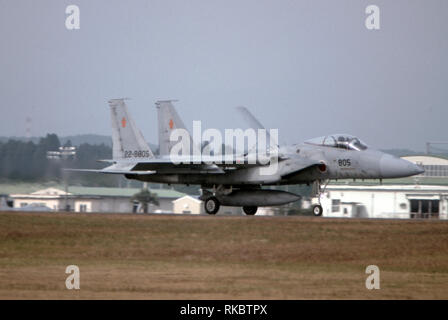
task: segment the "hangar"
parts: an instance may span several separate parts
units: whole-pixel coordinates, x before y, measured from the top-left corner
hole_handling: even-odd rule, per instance
[[[352,185],[328,185],[325,194],[321,197],[321,202],[324,209],[323,215],[329,217],[352,217],[375,218],[425,218],[448,219],[448,186],[416,185]]]
[[[441,157],[423,155],[421,156],[409,156],[403,158],[417,164],[426,170],[423,174],[409,178],[385,180],[381,183],[372,180],[358,181],[336,181],[328,185],[321,197],[321,202],[323,209],[323,216],[332,217],[401,218],[419,218],[448,219],[448,159]]]

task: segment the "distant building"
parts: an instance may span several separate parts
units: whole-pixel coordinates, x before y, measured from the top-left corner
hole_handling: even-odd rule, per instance
[[[323,216],[330,217],[349,217],[372,218],[425,218],[448,219],[448,186],[416,185],[328,185],[325,192],[321,198],[321,202],[323,209]]]
[[[409,178],[384,180],[382,184],[372,180],[360,181],[339,181],[330,183],[321,197],[321,202],[323,209],[323,216],[332,217],[401,218],[423,218],[448,219],[448,159],[426,155],[402,157],[421,166],[426,170],[423,174]]]
[[[203,202],[197,198],[189,195],[184,196],[172,201],[173,205],[173,211],[174,213],[195,214],[201,214],[205,212],[204,208],[202,204]]]
[[[20,193],[10,194],[9,197],[13,202],[13,207],[16,208],[26,207],[30,205],[39,205],[46,206],[55,211],[96,212],[105,212],[128,213],[139,211],[139,204],[135,202],[131,201],[132,196],[142,190],[135,188],[108,188],[86,187],[75,187],[69,187],[67,192],[59,188],[48,188],[29,193]],[[149,212],[163,213],[166,212],[172,212],[173,209],[172,200],[186,195],[174,190],[160,189],[151,189],[151,192],[156,194],[159,202],[158,206],[149,204]]]

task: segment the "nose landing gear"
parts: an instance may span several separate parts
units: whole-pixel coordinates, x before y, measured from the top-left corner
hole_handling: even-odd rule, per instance
[[[317,204],[318,205],[314,205],[313,208],[313,215],[316,216],[321,216],[323,211],[323,209],[321,205]]]
[[[313,184],[313,188],[312,193],[317,199],[317,203],[313,204],[312,209],[313,215],[316,216],[321,216],[323,212],[323,209],[321,205],[321,195],[324,193],[327,186],[329,182],[329,180],[327,180],[324,184],[322,189],[322,183],[320,180],[316,180]]]

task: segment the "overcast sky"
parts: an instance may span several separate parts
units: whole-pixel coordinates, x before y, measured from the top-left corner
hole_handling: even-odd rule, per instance
[[[31,117],[31,135],[36,136],[52,133],[63,135],[93,133],[110,135],[110,121],[107,99],[131,96],[128,106],[147,141],[157,142],[156,100],[174,98],[179,113],[190,128],[193,120],[203,120],[203,127],[224,129],[240,126],[233,108],[239,105],[247,106],[267,128],[278,128],[281,141],[292,143],[331,133],[348,133],[356,135],[370,145],[380,148],[408,148],[423,150],[426,141],[447,140],[448,96],[448,0],[408,1],[373,1],[232,0],[168,0],[122,1],[0,0],[0,93],[1,101],[0,136],[24,136],[26,132],[26,116]],[[67,30],[65,26],[65,7],[74,3],[80,7],[80,30]],[[365,9],[370,3],[380,7],[380,30],[368,30],[365,26]]]

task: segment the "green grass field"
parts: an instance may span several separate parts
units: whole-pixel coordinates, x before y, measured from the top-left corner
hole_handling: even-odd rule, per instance
[[[27,213],[3,212],[0,216],[0,299],[448,299],[448,221],[415,221],[332,219],[305,217],[259,217],[144,215]],[[80,268],[81,290],[67,290],[65,286],[65,267],[76,264]],[[381,290],[367,290],[365,268],[373,263],[381,269]]]

